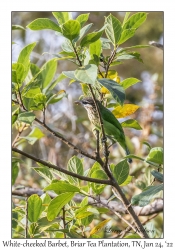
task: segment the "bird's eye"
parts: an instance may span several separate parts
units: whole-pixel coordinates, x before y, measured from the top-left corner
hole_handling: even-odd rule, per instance
[[[86,102],[88,101],[83,101],[83,105],[84,103],[85,105],[90,103]]]

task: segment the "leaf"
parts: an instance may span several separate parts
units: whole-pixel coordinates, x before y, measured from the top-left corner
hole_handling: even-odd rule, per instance
[[[38,105],[42,105],[41,111],[44,107],[47,99],[46,95],[42,94],[44,93],[38,93],[40,94],[36,94],[33,99],[36,104]]]
[[[157,171],[153,170],[152,172],[151,170],[151,173],[158,181],[163,182],[164,181],[163,174]]]
[[[132,104],[125,104],[122,106],[117,106],[112,112],[116,118],[122,118],[130,115],[136,112],[136,111],[139,107],[138,105]]]
[[[127,179],[121,184],[120,185],[121,187],[124,186],[128,185],[132,180],[133,176],[128,175]]]
[[[77,17],[76,20],[80,23],[81,27],[82,27],[87,20],[88,20],[89,16],[90,13],[85,13],[87,14],[82,14]]]
[[[32,29],[30,30],[35,30],[50,29],[56,31],[61,32],[61,28],[54,22],[51,20],[47,18],[39,18],[37,19],[36,19],[29,24],[28,23],[27,28]]]
[[[88,64],[90,65],[85,65],[87,66],[80,67],[76,70],[75,71],[75,78],[81,82],[89,84],[94,84],[96,80],[97,76],[97,66],[93,64]]]
[[[28,220],[31,222],[36,222],[39,218],[42,211],[42,201],[40,197],[36,194],[34,194],[29,197],[27,203],[28,201]]]
[[[44,164],[38,163],[37,164],[41,167],[33,167],[34,170],[43,178],[49,183],[51,183],[51,182],[54,178],[49,168],[48,167],[43,165]]]
[[[129,235],[124,237],[124,238],[131,239],[140,239],[142,237],[136,234],[131,234]]]
[[[159,184],[161,185],[154,186],[150,186],[143,190],[143,192],[138,195],[133,196],[131,200],[131,202],[133,205],[137,205],[142,207],[145,206],[150,203],[151,199],[152,200],[156,193],[157,193],[163,190],[163,184]]]
[[[90,231],[90,235],[92,235],[100,231],[111,219],[107,219],[99,223]]]
[[[20,52],[17,62],[18,63],[24,64],[23,65],[25,69],[25,75],[23,75],[24,80],[26,75],[27,77],[28,70],[29,72],[30,60],[30,55],[32,51],[36,45],[36,42],[29,44],[23,48]]]
[[[68,170],[72,172],[83,176],[84,171],[82,162],[77,156],[73,156],[68,162],[67,166]],[[69,177],[69,181],[74,184],[75,183],[80,183],[80,180],[74,177],[70,176]]]
[[[29,91],[24,92],[23,96],[27,98],[34,98],[37,94],[41,94],[41,90],[38,86],[34,86],[29,89],[27,90]]]
[[[146,161],[150,161],[158,164],[163,164],[163,148],[159,147],[155,147],[151,149],[148,156],[147,155]]]
[[[124,89],[126,89],[131,86],[139,82],[141,82],[139,79],[135,78],[128,78],[126,79],[121,82],[120,83],[121,87],[122,85]]]
[[[75,76],[75,71],[63,71],[62,74],[67,77],[76,81],[77,81],[77,78]]]
[[[72,41],[75,43],[83,37],[88,31],[91,27],[92,27],[93,23],[91,23],[87,25],[82,28],[81,27],[80,34]]]
[[[130,14],[130,12],[126,12],[125,15],[123,22],[123,24],[122,27],[128,19]]]
[[[18,116],[18,121],[23,122],[27,124],[31,125],[35,118],[35,116],[33,112],[22,112],[24,113],[20,113]]]
[[[126,127],[133,128],[138,130],[142,130],[142,128],[138,122],[136,122],[138,121],[133,119],[129,119],[121,123],[122,127]]]
[[[151,146],[148,142],[144,141],[143,144],[145,144],[149,149],[150,151],[152,147]]]
[[[82,47],[88,46],[90,44],[97,41],[101,36],[103,32],[104,31],[101,31],[97,32],[93,32],[88,34],[81,40],[80,45]]]
[[[20,85],[23,81],[24,79],[23,75],[24,77],[24,73],[25,69],[23,64],[21,63],[13,63],[12,66],[12,73],[13,71],[12,76],[12,82],[19,83]]]
[[[115,17],[111,14],[107,17],[106,16],[105,22],[106,26],[105,30],[107,38],[111,41],[114,46],[116,46],[120,38],[122,30],[122,27],[120,21]]]
[[[48,88],[46,87],[49,85],[53,78],[56,72],[57,67],[57,63],[55,58],[52,59],[48,61],[42,66],[41,71],[38,76],[39,78],[41,74],[42,82],[42,89]]]
[[[133,36],[134,36],[136,29],[125,29],[124,31],[123,29],[119,42],[118,43],[119,45],[123,43]]]
[[[70,53],[74,52],[74,50],[71,43],[69,39],[65,39],[64,44],[63,42],[61,46],[63,50],[63,51],[68,52],[72,52]],[[74,54],[75,56],[75,53]]]
[[[99,58],[101,53],[102,43],[101,45],[101,40],[99,39],[95,42],[90,44],[89,49],[90,55],[92,60],[94,60],[96,65],[98,66],[100,58]]]
[[[19,172],[19,163],[17,162],[12,162],[12,185],[14,185]]]
[[[25,30],[25,28],[23,26],[19,25],[12,25],[12,30]]]
[[[103,180],[109,179],[108,178],[106,174],[103,170],[99,169],[95,170],[94,169],[90,176],[93,178],[95,178]],[[106,185],[105,184],[101,184],[91,183],[91,186],[93,190],[96,194],[98,194],[102,193],[102,192],[104,189]]]
[[[124,60],[135,59],[142,63],[143,63],[143,59],[142,61],[140,53],[136,52],[126,52],[128,53],[124,52],[126,53],[120,54],[117,56],[117,60]]]
[[[122,160],[122,161],[117,164],[118,165],[111,164],[111,167],[110,165],[113,174],[114,176],[114,177],[118,183],[120,185],[124,183],[128,177],[129,173],[129,165],[127,161],[128,160]]]
[[[70,192],[72,193],[67,192],[69,193],[65,193],[61,194],[55,198],[51,201],[48,207],[47,219],[50,221],[51,221],[56,218],[56,217],[59,213],[62,208],[70,201],[71,201],[74,195],[74,193]]]
[[[125,23],[123,27],[123,29],[136,29],[145,22],[146,18],[147,18],[147,14],[143,12],[138,12],[140,13],[137,13],[131,16]]]
[[[58,180],[60,181],[55,181],[48,186],[44,188],[44,191],[53,190],[55,193],[60,194],[58,193],[73,192],[80,192],[80,189],[77,187],[68,183],[65,181],[64,181]]]
[[[48,98],[47,102],[47,106],[48,104],[52,104],[58,102],[64,98],[65,97],[67,97],[67,95],[65,91],[64,90],[60,90],[57,94],[50,94],[52,95]]]
[[[70,20],[66,22],[62,25],[62,33],[64,36],[65,37],[72,41],[75,38],[79,35],[80,31],[80,23],[78,21],[74,20]]]
[[[98,79],[98,82],[102,85],[109,90],[114,99],[122,105],[124,103],[125,97],[125,92],[122,86],[116,82],[110,79],[102,78],[104,79]]]
[[[29,144],[33,145],[37,140],[43,137],[44,137],[44,135],[39,128],[37,128],[37,127],[33,129],[28,136],[22,137],[19,138],[23,138],[27,140],[28,140]]]
[[[57,84],[58,83],[65,79],[66,78],[65,74],[64,76],[63,73],[61,73],[56,80],[55,80],[46,87],[43,91],[43,93],[46,93],[54,88]]]
[[[65,23],[66,22],[71,19],[71,16],[69,12],[52,12],[53,15],[56,19],[59,25],[61,25]]]

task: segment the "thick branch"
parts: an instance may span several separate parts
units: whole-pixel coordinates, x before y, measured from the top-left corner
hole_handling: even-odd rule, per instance
[[[37,158],[16,148],[12,148],[12,152],[13,151],[33,160],[36,162],[40,163],[48,167],[59,171],[66,174],[77,178],[81,180],[97,183],[102,184],[111,185],[111,182],[108,180],[102,180],[88,177],[82,176],[78,174],[71,172],[61,167],[54,165],[50,163]]]

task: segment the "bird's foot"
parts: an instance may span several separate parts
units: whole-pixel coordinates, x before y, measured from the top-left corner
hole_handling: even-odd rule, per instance
[[[103,137],[101,140],[102,143],[105,143],[107,141],[107,137]]]

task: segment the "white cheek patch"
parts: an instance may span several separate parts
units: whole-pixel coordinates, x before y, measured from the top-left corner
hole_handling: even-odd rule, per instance
[[[87,109],[92,108],[92,105],[88,104],[87,104],[83,106]]]

